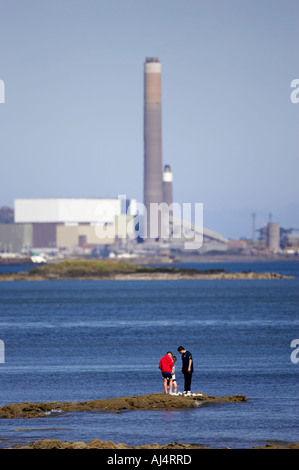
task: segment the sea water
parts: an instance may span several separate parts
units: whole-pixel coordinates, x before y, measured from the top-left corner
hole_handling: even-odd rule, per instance
[[[23,445],[44,438],[87,442],[95,438],[133,445],[174,442],[198,443],[213,447],[247,448],[267,442],[298,442],[298,381],[299,363],[292,361],[291,341],[298,338],[299,263],[295,261],[270,263],[216,263],[188,265],[200,269],[225,269],[232,272],[249,270],[294,275],[295,279],[259,280],[76,281],[0,282],[0,338],[5,346],[4,362],[0,364],[0,405],[23,402],[70,401],[82,401],[163,392],[163,383],[158,365],[160,359],[169,349],[177,356],[176,373],[179,391],[183,391],[183,377],[180,373],[181,359],[176,347],[181,345],[192,352],[194,363],[192,391],[217,396],[243,394],[248,398],[246,403],[224,403],[201,405],[194,409],[169,411],[126,411],[119,413],[96,412],[80,413],[62,413],[57,408],[46,418],[0,420],[0,447],[8,447],[14,444]],[[1,267],[2,271],[9,271],[10,267]]]

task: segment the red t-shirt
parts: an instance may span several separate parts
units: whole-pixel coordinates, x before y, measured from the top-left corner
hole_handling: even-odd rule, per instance
[[[174,364],[172,358],[167,354],[165,354],[160,360],[159,365],[160,370],[161,368],[162,373],[171,373]]]

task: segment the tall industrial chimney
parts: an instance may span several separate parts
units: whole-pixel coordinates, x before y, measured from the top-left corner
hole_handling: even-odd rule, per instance
[[[173,202],[173,190],[172,186],[173,178],[170,165],[166,165],[164,166],[163,179],[163,201],[170,206]]]
[[[156,234],[155,238],[160,238],[160,224],[158,220],[150,220],[150,204],[155,203],[159,204],[163,202],[162,160],[162,127],[161,104],[161,65],[158,58],[146,58],[144,66],[144,203],[147,213],[147,237],[149,240],[151,232]]]

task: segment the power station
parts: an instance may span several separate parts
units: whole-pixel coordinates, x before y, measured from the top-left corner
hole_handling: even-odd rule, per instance
[[[149,256],[165,252],[184,252],[185,233],[180,237],[176,236],[185,221],[180,216],[174,217],[171,206],[174,202],[173,193],[173,174],[170,164],[163,164],[162,151],[162,110],[161,87],[161,63],[157,57],[147,57],[143,65],[144,79],[144,127],[143,131],[144,147],[144,195],[143,208],[146,212],[143,218],[143,238],[139,226],[142,222],[135,199],[127,199],[125,195],[117,198],[51,199],[15,199],[14,216],[0,208],[0,253],[28,251],[49,250],[55,249],[64,253],[87,253],[96,249],[109,247],[116,257],[126,253],[135,256]],[[211,230],[192,224],[191,231],[195,234],[202,230],[204,245],[194,253],[202,254],[209,252],[227,252],[242,249],[243,253],[251,253],[251,248],[276,253],[283,249],[287,252],[299,253],[299,237],[289,233],[298,229],[281,229],[277,223],[271,223],[259,230],[255,230],[255,214],[253,214],[253,235],[251,244],[244,241],[227,240],[219,234]],[[158,217],[151,217],[151,205],[169,207],[168,218],[163,218],[162,209]],[[168,238],[163,236],[162,230],[166,225],[166,221],[169,225]],[[261,232],[261,239],[254,241],[256,231]]]

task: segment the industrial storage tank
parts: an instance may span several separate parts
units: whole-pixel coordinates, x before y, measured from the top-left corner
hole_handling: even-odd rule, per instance
[[[267,228],[267,246],[270,250],[274,252],[278,252],[280,249],[280,227],[278,223],[273,222],[269,222]]]

